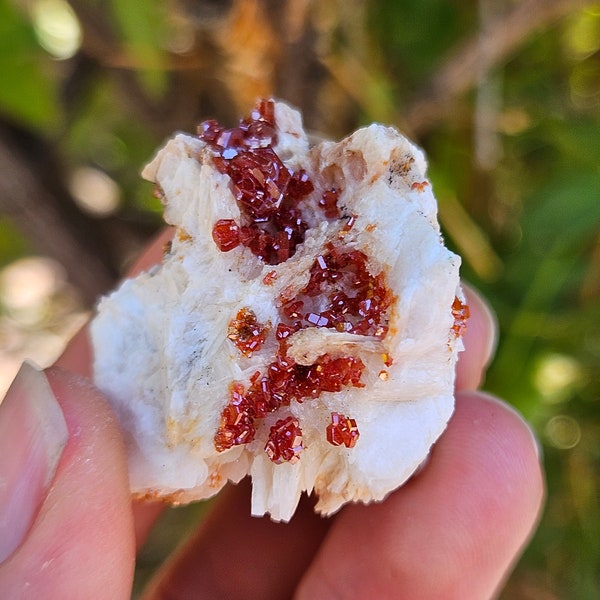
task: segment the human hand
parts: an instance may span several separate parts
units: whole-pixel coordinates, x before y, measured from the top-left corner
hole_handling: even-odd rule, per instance
[[[350,504],[329,520],[313,514],[311,499],[304,498],[289,525],[251,517],[248,482],[223,490],[209,515],[185,545],[168,562],[149,587],[143,599],[232,598],[384,598],[485,600],[495,595],[536,524],[545,490],[535,440],[527,424],[507,405],[477,390],[494,346],[494,325],[487,309],[475,293],[466,290],[472,315],[464,338],[466,349],[458,362],[456,410],[445,433],[435,445],[425,468],[383,502],[367,506]],[[117,422],[101,394],[90,384],[90,349],[85,332],[76,337],[56,365],[43,373],[25,365],[0,408],[0,598],[117,599],[130,597],[136,553],[160,511],[160,505],[131,503],[125,453]],[[166,237],[159,238],[133,270],[140,271],[159,259]]]

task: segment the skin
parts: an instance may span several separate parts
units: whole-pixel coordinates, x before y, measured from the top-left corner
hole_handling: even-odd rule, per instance
[[[248,482],[223,490],[209,515],[181,549],[168,560],[145,593],[144,600],[166,600],[194,598],[313,599],[403,598],[480,600],[494,598],[536,526],[544,497],[544,482],[535,438],[525,421],[505,403],[478,390],[495,345],[494,320],[484,302],[470,287],[466,291],[471,314],[464,340],[466,349],[457,365],[456,410],[445,433],[435,445],[425,466],[405,485],[379,504],[346,506],[335,516],[326,520],[314,514],[311,499],[304,498],[293,520],[286,525],[251,517]],[[65,416],[70,434],[52,485],[24,542],[0,567],[0,590],[2,597],[123,599],[130,598],[136,548],[143,543],[162,507],[155,504],[132,503],[128,492],[126,458],[118,426],[104,398],[90,383],[90,349],[85,330],[74,339],[56,365],[45,372]],[[166,231],[153,243],[130,272],[134,274],[158,261],[170,233]]]

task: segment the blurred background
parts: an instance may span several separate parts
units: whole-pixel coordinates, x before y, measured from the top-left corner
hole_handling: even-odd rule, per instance
[[[464,277],[484,292],[497,313],[501,334],[496,358],[484,387],[512,402],[532,422],[544,447],[549,498],[541,526],[507,584],[504,600],[598,599],[600,589],[600,3],[579,0],[148,0],[0,0],[0,392],[4,393],[24,356],[48,366],[86,318],[98,295],[111,288],[146,241],[161,226],[160,205],[138,173],[164,139],[175,130],[194,132],[197,122],[212,116],[230,125],[249,110],[258,96],[276,95],[303,109],[309,129],[336,138],[372,120],[396,125],[426,150],[447,243],[464,258]],[[140,557],[136,588],[205,509],[203,504],[167,512]]]

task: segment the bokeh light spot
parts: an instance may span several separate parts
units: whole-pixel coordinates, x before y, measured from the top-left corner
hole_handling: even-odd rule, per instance
[[[578,387],[585,380],[583,369],[577,360],[570,356],[562,354],[550,354],[541,359],[533,375],[533,381],[536,388],[541,394],[546,402],[551,403],[555,403],[567,399],[571,392]]]
[[[70,58],[75,55],[81,45],[82,37],[81,26],[71,6],[64,0],[37,0],[32,6],[32,18],[36,34],[40,45],[54,57],[63,60]]]
[[[106,216],[114,212],[119,205],[120,195],[119,188],[115,181],[105,173],[93,167],[81,167],[72,174],[69,184],[70,191],[79,206],[87,212],[95,216]]]
[[[573,417],[566,415],[556,415],[547,422],[545,429],[546,436],[550,444],[556,448],[565,450],[574,448],[580,441],[581,437],[581,429],[579,424]]]

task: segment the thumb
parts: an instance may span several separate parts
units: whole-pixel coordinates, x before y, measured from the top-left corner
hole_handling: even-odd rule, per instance
[[[45,373],[25,362],[0,407],[0,597],[48,599],[60,598],[66,600],[80,598],[117,599],[130,597],[134,562],[134,534],[124,449],[114,417],[100,393],[85,380],[66,371],[54,368]]]

